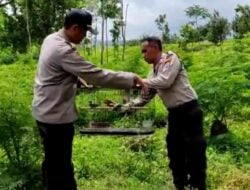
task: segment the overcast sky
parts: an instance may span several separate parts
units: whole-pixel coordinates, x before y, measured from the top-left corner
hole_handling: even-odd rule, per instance
[[[134,39],[140,37],[144,34],[149,35],[159,35],[159,32],[155,23],[155,19],[157,18],[159,14],[166,14],[171,34],[172,33],[178,33],[181,26],[191,20],[185,15],[185,9],[191,6],[196,5],[206,8],[211,12],[214,10],[218,10],[221,15],[222,16],[227,18],[231,21],[235,14],[234,8],[239,4],[244,5],[250,5],[250,0],[124,0],[124,8],[128,4],[127,28],[126,33],[127,39]]]

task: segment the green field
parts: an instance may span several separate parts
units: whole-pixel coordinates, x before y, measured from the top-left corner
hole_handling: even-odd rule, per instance
[[[215,46],[207,42],[194,44],[193,50],[181,50],[176,44],[166,45],[164,49],[175,51],[181,58],[188,71],[190,79],[199,96],[205,115],[204,126],[208,143],[207,154],[208,163],[207,178],[207,185],[209,190],[250,190],[250,184],[250,73],[250,37],[240,40],[228,40],[221,46]],[[84,136],[77,133],[81,126],[91,119],[91,115],[80,111],[80,118],[77,122],[73,158],[77,182],[80,190],[138,190],[142,189],[151,190],[164,190],[173,189],[171,173],[168,167],[168,163],[165,140],[166,128],[157,128],[155,134],[151,136],[123,137],[108,137]],[[31,104],[33,93],[33,84],[37,61],[38,48],[27,54],[11,55],[7,52],[0,52],[0,163],[0,190],[23,189],[32,189],[37,190],[41,189],[41,182],[39,169],[42,157],[40,144],[34,120],[31,115]],[[150,68],[143,60],[140,54],[139,46],[128,46],[125,61],[113,56],[112,48],[110,51],[109,63],[100,65],[99,53],[85,56],[94,63],[102,67],[116,70],[131,71],[145,77]],[[214,119],[223,117],[229,129],[229,133],[214,137],[210,137],[210,127]],[[160,123],[166,119],[167,113],[160,100],[156,97],[151,112],[155,119],[155,124]],[[91,94],[80,94],[77,99],[77,104],[79,108],[90,99]],[[15,62],[10,64],[3,64],[1,61],[7,63],[12,57]],[[122,117],[120,123],[131,122]],[[81,55],[85,55],[85,51],[81,51]]]

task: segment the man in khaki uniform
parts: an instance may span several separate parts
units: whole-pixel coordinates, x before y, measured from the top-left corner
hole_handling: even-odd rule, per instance
[[[168,156],[170,160],[169,167],[171,168],[175,185],[178,190],[184,190],[185,186],[190,186],[199,190],[205,190],[206,188],[205,182],[206,174],[206,142],[203,135],[203,129],[202,125],[203,115],[198,103],[197,95],[189,82],[186,71],[175,53],[169,52],[166,54],[162,53],[162,45],[160,40],[156,37],[147,37],[142,40],[141,50],[146,62],[153,65],[153,70],[147,79],[144,80],[150,89],[148,95],[142,95],[121,107],[121,110],[131,112],[132,107],[143,106],[149,102],[154,97],[156,93],[160,96],[169,113],[168,118],[168,134],[166,140],[167,142]],[[169,60],[168,64],[165,60]]]
[[[134,74],[125,72],[115,72],[98,68],[83,58],[77,53],[75,45],[80,43],[86,35],[86,31],[91,31],[92,17],[90,13],[86,11],[78,9],[74,9],[66,15],[63,29],[46,37],[43,42],[41,49],[37,71],[35,79],[34,94],[32,109],[33,115],[37,122],[44,147],[45,157],[44,161],[42,165],[43,177],[45,184],[47,190],[75,190],[77,189],[74,177],[73,167],[71,159],[72,153],[72,143],[74,132],[73,122],[77,119],[77,113],[74,101],[75,99],[77,84],[77,78],[79,77],[83,79],[88,83],[105,87],[114,88],[130,88],[138,84],[142,86],[145,91],[146,87],[140,78]]]

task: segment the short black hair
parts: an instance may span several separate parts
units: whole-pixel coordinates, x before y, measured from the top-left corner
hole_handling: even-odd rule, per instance
[[[141,41],[141,43],[145,42],[149,42],[149,43],[153,42],[154,43],[158,45],[156,46],[158,46],[160,51],[162,51],[162,43],[160,39],[158,37],[154,36],[147,36],[149,37],[144,37]]]
[[[87,26],[91,26],[92,22],[92,17],[91,13],[85,10],[81,9],[73,9],[67,13],[65,17],[64,23],[64,27],[67,29],[71,27],[72,25],[76,24],[82,27],[87,28],[89,27]]]

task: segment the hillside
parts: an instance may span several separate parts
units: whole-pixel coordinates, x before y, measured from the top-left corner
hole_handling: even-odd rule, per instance
[[[239,40],[228,40],[221,47],[206,43],[195,44],[192,50],[181,50],[176,44],[166,45],[164,49],[176,51],[188,71],[190,79],[199,96],[205,115],[204,126],[208,143],[207,156],[208,162],[207,179],[208,189],[215,190],[245,190],[250,189],[250,107],[249,103],[250,93],[250,38]],[[79,189],[90,190],[105,190],[109,189],[120,190],[141,189],[152,190],[156,189],[163,190],[173,188],[171,176],[166,157],[165,140],[166,128],[159,128],[160,124],[164,121],[167,114],[160,100],[156,98],[154,105],[150,107],[148,114],[152,114],[158,127],[155,134],[151,136],[125,137],[109,137],[83,136],[78,133],[79,129],[91,119],[91,115],[80,110],[80,118],[77,122],[74,144],[74,156],[75,172]],[[21,54],[14,57],[14,63],[6,64],[1,63],[12,56],[5,52],[0,52],[0,158],[0,189],[17,189],[24,186],[28,189],[39,190],[41,181],[39,169],[42,155],[35,123],[30,113],[33,90],[33,83],[38,53],[38,47],[28,54]],[[99,65],[99,53],[86,56],[87,59],[104,68],[135,72],[143,77],[147,76],[150,67],[143,60],[140,54],[139,46],[131,46],[127,48],[125,61],[113,56],[113,52],[110,47],[109,64]],[[210,137],[210,128],[215,118],[223,121],[229,129],[229,133],[214,137]],[[93,97],[93,95],[81,93],[77,98],[77,104],[79,108]],[[122,118],[117,124],[130,125],[131,119]],[[143,114],[136,117],[149,117]],[[81,50],[81,54],[85,55],[87,53]],[[112,93],[106,97],[112,97]]]

